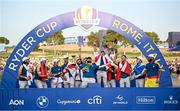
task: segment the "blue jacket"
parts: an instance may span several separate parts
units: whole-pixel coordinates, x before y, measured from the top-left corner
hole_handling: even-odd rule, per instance
[[[134,68],[134,71],[135,75],[138,75],[142,73],[145,68],[145,65],[142,63],[137,63]],[[145,78],[145,75],[141,76],[140,76],[137,78],[135,79],[140,79]]]
[[[148,63],[147,65],[146,63],[147,76],[148,77],[157,76],[159,74],[159,70],[160,68],[158,64],[154,63]]]
[[[27,72],[26,68],[22,65],[21,65],[20,69],[22,73],[22,77],[23,76],[27,77]],[[19,78],[20,81],[27,81],[27,80],[23,78]]]
[[[62,70],[63,69],[59,66],[53,66],[51,69],[51,73],[53,74],[57,74],[61,72]]]
[[[59,66],[53,66],[51,69],[51,73],[54,74],[56,74],[62,71],[61,67]]]
[[[97,71],[98,67],[94,62],[92,65],[93,66],[90,66],[88,71],[83,72],[83,77],[91,78],[95,78],[96,74],[96,69]]]
[[[142,73],[145,68],[145,65],[142,63],[137,63],[134,68],[134,71],[135,75],[138,75]],[[138,79],[145,78],[145,74],[144,76],[139,76],[141,77],[135,78]]]

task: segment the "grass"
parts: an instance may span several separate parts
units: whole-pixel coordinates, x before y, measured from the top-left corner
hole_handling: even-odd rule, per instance
[[[168,53],[162,54],[166,57],[180,57],[180,53],[176,53],[172,52],[173,53]]]
[[[54,56],[54,51],[52,50],[45,50],[45,52],[44,56],[48,56],[46,57],[51,58],[56,57],[56,56],[59,57],[59,56],[67,54],[67,53],[71,55],[75,54],[75,55],[79,53],[78,51],[57,51],[55,56]],[[126,52],[125,55],[126,53],[127,57],[132,58],[136,57],[141,56],[141,53],[139,52]],[[163,55],[165,58],[172,57],[180,57],[180,53],[176,53],[173,52],[169,53],[163,53]],[[6,59],[7,58],[10,56],[10,53],[1,53],[1,57]],[[82,51],[82,53],[90,54],[94,54],[93,53],[92,51]],[[123,52],[119,52],[118,56],[119,54],[119,56],[125,54]],[[30,54],[31,57],[36,57],[37,55]]]
[[[79,53],[79,51],[56,51],[56,53],[59,53],[63,55],[67,53]],[[50,54],[54,54],[54,51],[52,50],[45,50],[46,53]],[[82,53],[87,53],[92,54],[92,51],[82,51]]]
[[[125,55],[129,58],[133,58],[141,56],[141,53],[132,53],[126,52]],[[125,54],[122,52],[117,54],[120,56]]]
[[[6,45],[5,50],[12,50],[16,47],[14,46],[9,46],[11,47],[7,46]]]

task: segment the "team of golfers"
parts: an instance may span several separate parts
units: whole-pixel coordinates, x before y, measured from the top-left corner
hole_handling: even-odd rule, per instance
[[[22,88],[30,88],[28,87],[32,85],[32,82],[34,82],[37,88],[48,88],[47,82],[51,82],[50,83],[51,88],[84,88],[88,87],[91,83],[99,83],[103,87],[115,88],[118,83],[120,87],[130,87],[131,85],[131,80],[135,78],[136,86],[137,87],[159,87],[159,78],[162,72],[160,66],[155,62],[155,58],[151,53],[148,57],[148,64],[144,65],[141,57],[136,57],[136,63],[132,69],[132,67],[129,63],[127,58],[126,55],[122,55],[121,58],[117,58],[116,60],[112,60],[110,54],[105,52],[106,51],[102,51],[98,52],[95,52],[94,54],[95,58],[87,57],[83,59],[83,60],[79,58],[75,61],[70,62],[68,56],[64,56],[63,59],[63,65],[59,65],[60,60],[59,59],[55,59],[50,63],[47,59],[43,58],[41,58],[39,62],[31,62],[30,58],[26,57],[24,57],[22,61],[23,61],[22,65],[20,66],[18,79],[19,81],[19,87]]]

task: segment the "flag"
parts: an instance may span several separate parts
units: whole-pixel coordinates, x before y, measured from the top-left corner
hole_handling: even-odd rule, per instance
[[[78,42],[79,46],[84,46],[84,37],[82,36],[78,36]]]
[[[104,30],[99,30],[99,47],[102,52],[103,48],[103,44],[102,46],[103,36],[107,35],[106,34],[106,31]]]

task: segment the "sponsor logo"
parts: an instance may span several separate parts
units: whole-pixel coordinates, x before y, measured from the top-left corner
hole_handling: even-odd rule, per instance
[[[74,24],[80,27],[86,31],[93,27],[93,26],[98,25],[99,25],[100,20],[98,16],[98,11],[95,9],[89,6],[84,6],[80,8],[75,11]]]
[[[156,102],[156,97],[154,96],[137,96],[136,99],[136,103],[139,104],[155,104]]]
[[[115,101],[113,101],[113,104],[128,104],[128,103],[123,96],[119,95],[116,97],[115,96]]]
[[[36,103],[39,108],[46,108],[49,104],[49,99],[45,96],[41,96],[37,98]]]
[[[168,100],[164,100],[164,104],[179,104],[178,100],[174,99],[174,97],[173,96],[169,96]]]
[[[88,104],[102,104],[102,97],[98,95],[97,95],[93,97],[88,99],[88,101],[87,99]]]
[[[11,99],[9,103],[9,105],[17,106],[22,105],[24,105],[24,100],[14,99],[16,100]]]
[[[76,100],[65,100],[57,99],[57,104],[67,105],[68,104],[80,104],[81,102],[82,101],[78,99]]]

